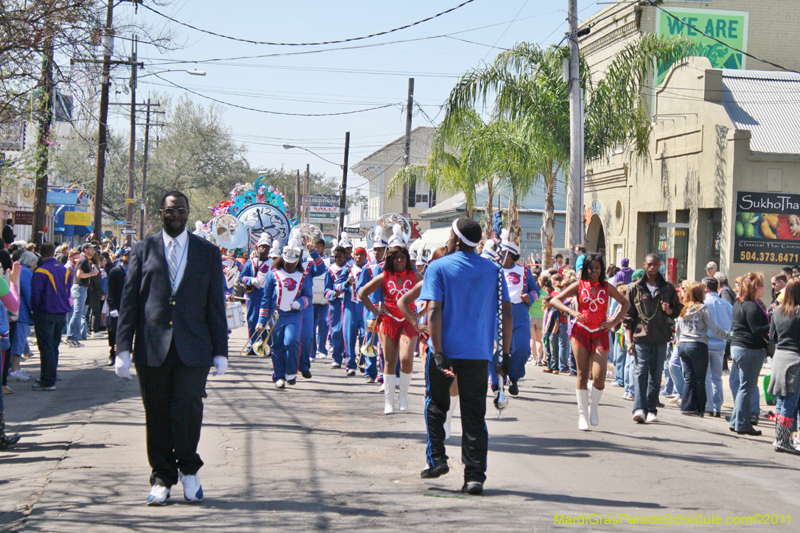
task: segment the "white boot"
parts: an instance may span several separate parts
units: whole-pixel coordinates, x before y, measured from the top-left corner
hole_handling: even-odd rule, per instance
[[[590,416],[590,422],[592,426],[597,426],[599,423],[599,403],[603,393],[603,390],[595,388],[592,383],[591,391]]]
[[[578,425],[579,429],[584,431],[589,430],[589,426],[587,418],[588,405],[589,401],[589,390],[576,390],[577,401],[578,405],[579,413],[579,418]]]
[[[401,372],[399,382],[399,393],[398,397],[399,401],[399,408],[401,412],[408,411],[408,394],[412,377],[412,373],[405,373]]]
[[[444,424],[445,436],[445,440],[449,439],[451,435],[451,429],[452,421],[454,414],[459,402],[459,396],[450,396],[450,407],[447,412],[446,419]]]
[[[385,406],[384,410],[384,414],[392,414],[394,411],[394,395],[396,376],[394,373],[389,374],[383,374],[384,384]]]

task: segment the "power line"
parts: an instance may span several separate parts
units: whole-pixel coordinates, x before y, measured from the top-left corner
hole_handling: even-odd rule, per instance
[[[273,115],[313,117],[333,116],[354,114],[392,107],[399,104],[388,104],[364,109],[331,113],[321,113],[317,114],[305,113],[291,113],[266,110],[252,108],[231,103],[220,100],[189,89],[164,78],[157,74],[152,74],[156,77],[170,84],[179,89],[226,106],[237,108],[250,111]]]
[[[652,0],[646,0],[651,5],[694,31],[723,45],[733,50],[758,61],[788,72],[796,73],[800,74],[799,72],[768,60],[760,58],[754,55],[739,49],[715,37],[704,32],[673,14],[669,11],[663,8]]]
[[[525,0],[525,1],[515,16],[498,38],[494,44],[493,47],[497,45],[513,24],[517,19],[523,10],[528,4],[529,0]],[[491,52],[491,50],[486,52],[488,53],[484,56],[483,61],[485,61],[488,56]]]
[[[246,43],[260,45],[283,46],[317,46],[333,44],[338,44],[368,39],[375,37],[389,34],[416,26],[457,10],[466,5],[473,2],[475,0],[466,0],[458,5],[434,15],[412,23],[392,29],[363,36],[330,41],[297,43],[258,41],[234,37],[199,28],[190,24],[179,21],[144,4],[139,4],[150,11],[170,21],[189,28],[199,32],[226,39]]]

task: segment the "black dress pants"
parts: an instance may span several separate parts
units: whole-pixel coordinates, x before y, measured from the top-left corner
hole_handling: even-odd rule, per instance
[[[185,475],[193,475],[204,465],[196,450],[200,436],[203,413],[203,400],[206,396],[205,387],[210,367],[189,367],[183,364],[178,355],[173,341],[165,361],[158,367],[135,364],[146,416],[147,444],[148,459],[152,469],[150,483],[170,487],[178,482],[178,469]]]
[[[452,365],[458,381],[462,431],[462,461],[465,466],[464,476],[465,482],[472,481],[484,482],[487,462],[488,444],[488,432],[485,422],[488,381],[488,360],[452,359]],[[426,362],[426,423],[428,431],[427,456],[428,466],[432,467],[447,463],[444,441],[445,436],[444,424],[450,405],[449,389],[453,380],[445,376],[434,364],[432,354],[429,353]]]

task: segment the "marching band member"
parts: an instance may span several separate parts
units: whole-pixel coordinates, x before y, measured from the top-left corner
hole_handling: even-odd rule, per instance
[[[302,250],[296,238],[290,238],[266,279],[259,317],[258,329],[263,330],[274,311],[278,310],[278,320],[273,328],[271,337],[272,342],[273,381],[277,389],[283,389],[287,383],[291,385],[295,385],[298,366],[302,323],[302,310],[310,305],[312,297],[311,284],[305,283],[307,274],[302,268],[298,268],[301,264]]]
[[[347,376],[355,376],[357,367],[356,339],[364,337],[364,307],[357,295],[357,286],[362,270],[366,263],[366,250],[358,247],[353,254],[353,266],[342,271],[336,281],[335,287],[344,294],[342,301],[342,310],[345,345]]]
[[[324,271],[319,275],[314,277],[313,292],[313,315],[314,329],[313,346],[310,360],[314,360],[317,354],[322,354],[323,357],[327,356],[327,352],[326,343],[329,329],[328,320],[329,309],[328,311],[329,302],[325,297],[325,276],[330,266],[330,259],[324,256],[325,242],[323,238],[317,237],[314,241],[314,245],[317,252],[322,258],[324,266]]]
[[[630,306],[630,302],[615,289],[605,278],[605,267],[601,255],[592,253],[585,256],[579,281],[575,282],[551,299],[551,304],[561,312],[575,319],[571,335],[572,349],[578,366],[576,392],[579,411],[579,430],[589,430],[588,411],[591,425],[599,425],[598,406],[604,389],[609,347],[609,339],[608,330],[616,328],[622,321]],[[607,313],[610,297],[621,303],[613,319],[609,319]],[[577,311],[563,303],[566,299],[577,296],[578,307]],[[593,378],[591,396],[589,396],[588,383],[590,371]]]
[[[483,250],[480,256],[491,260],[496,262],[499,258],[499,256],[495,249],[495,245],[496,245],[495,241],[490,239],[484,243]]]
[[[247,261],[240,274],[240,281],[245,285],[246,293],[247,320],[248,326],[248,335],[251,340],[258,323],[258,319],[263,293],[263,284],[259,284],[258,277],[261,267],[265,265],[268,270],[271,267],[272,261],[269,256],[271,246],[269,236],[265,232],[259,239],[254,257]],[[251,346],[249,355],[253,355]],[[266,272],[263,277],[266,279]]]
[[[384,374],[383,373],[385,401],[384,414],[394,413],[394,392],[396,376],[393,372],[387,374],[387,370],[394,370],[399,358],[401,368],[400,381],[399,406],[401,411],[408,411],[408,395],[413,369],[413,356],[417,338],[417,332],[414,326],[403,317],[397,306],[397,300],[410,290],[423,278],[414,271],[400,226],[395,224],[388,247],[390,252],[386,259],[382,272],[359,291],[359,296],[366,307],[378,317],[377,326],[385,361]],[[376,308],[368,296],[380,287],[383,292],[384,303],[380,308]]]
[[[310,371],[311,356],[314,352],[314,336],[315,331],[314,312],[313,306],[309,305],[303,309],[299,367],[300,373],[304,379],[311,379],[312,375]],[[312,301],[313,303],[314,285],[320,285],[324,288],[324,276],[327,268],[315,245],[314,240],[307,236],[303,241],[309,253],[310,260],[303,262],[303,270],[307,273],[306,282],[310,287],[312,294]],[[318,280],[321,276],[322,280]]]
[[[357,290],[358,292],[373,279],[382,273],[388,243],[383,236],[383,228],[377,225],[373,232],[373,251],[375,260],[362,269]],[[365,343],[368,344],[372,343],[378,353],[379,348],[378,343],[373,341],[372,337],[378,333],[375,330],[375,324],[377,316],[373,313],[365,306],[365,312],[364,319],[366,326]],[[378,377],[378,357],[367,357],[366,376],[367,374],[366,383],[374,383]],[[383,300],[383,295],[382,290],[378,287],[369,297],[374,306],[380,306]]]
[[[343,271],[348,270],[345,266],[345,249],[341,246],[336,246],[333,251],[333,257],[334,263],[329,266],[325,279],[325,289],[324,296],[330,302],[329,311],[330,342],[333,350],[331,368],[341,368],[344,350],[344,337],[342,323],[342,302],[343,292],[335,288],[335,282]]]
[[[342,232],[339,244],[339,246],[343,247],[345,251],[345,266],[352,266],[354,261],[352,256],[353,252],[353,245],[349,238],[348,232]]]
[[[530,305],[534,303],[539,296],[539,290],[534,277],[525,266],[516,264],[520,257],[520,247],[508,240],[508,229],[502,229],[501,251],[502,265],[508,289],[509,296],[512,306],[513,326],[509,373],[510,382],[508,391],[511,396],[519,395],[517,381],[525,376],[525,365],[531,354],[530,345],[531,340],[529,311]],[[496,385],[496,368],[493,373],[493,385]]]

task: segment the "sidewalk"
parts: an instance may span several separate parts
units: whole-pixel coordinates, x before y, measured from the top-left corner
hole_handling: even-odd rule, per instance
[[[630,403],[621,399],[621,390],[609,387],[602,400],[601,425],[589,432],[578,432],[573,377],[545,375],[529,364],[519,398],[511,398],[503,419],[498,419],[488,399],[489,456],[486,489],[482,498],[461,495],[460,428],[457,415],[449,448],[451,473],[437,480],[419,480],[425,457],[424,386],[420,365],[415,368],[408,414],[382,415],[383,398],[376,386],[329,368],[330,358],[313,363],[314,378],[282,391],[273,388],[268,359],[232,356],[228,375],[209,379],[204,426],[199,451],[205,463],[199,474],[207,498],[201,504],[185,504],[179,484],[174,488],[169,506],[156,508],[143,505],[149,489],[142,406],[136,381],[119,380],[107,365],[106,339],[88,340],[84,349],[63,349],[57,392],[36,392],[17,382],[6,406],[10,428],[24,437],[16,447],[0,454],[0,530],[49,532],[210,531],[258,532],[267,530],[504,531],[554,529],[554,514],[663,516],[668,514],[735,516],[759,513],[800,516],[800,458],[775,453],[770,444],[774,436],[767,426],[764,438],[743,438],[730,434],[723,419],[688,419],[669,407],[659,412],[660,424],[637,425],[630,421]],[[672,526],[600,526],[588,528],[610,531],[676,529]],[[235,330],[230,352],[236,355],[246,339],[243,330]],[[23,364],[33,376],[38,359]]]

